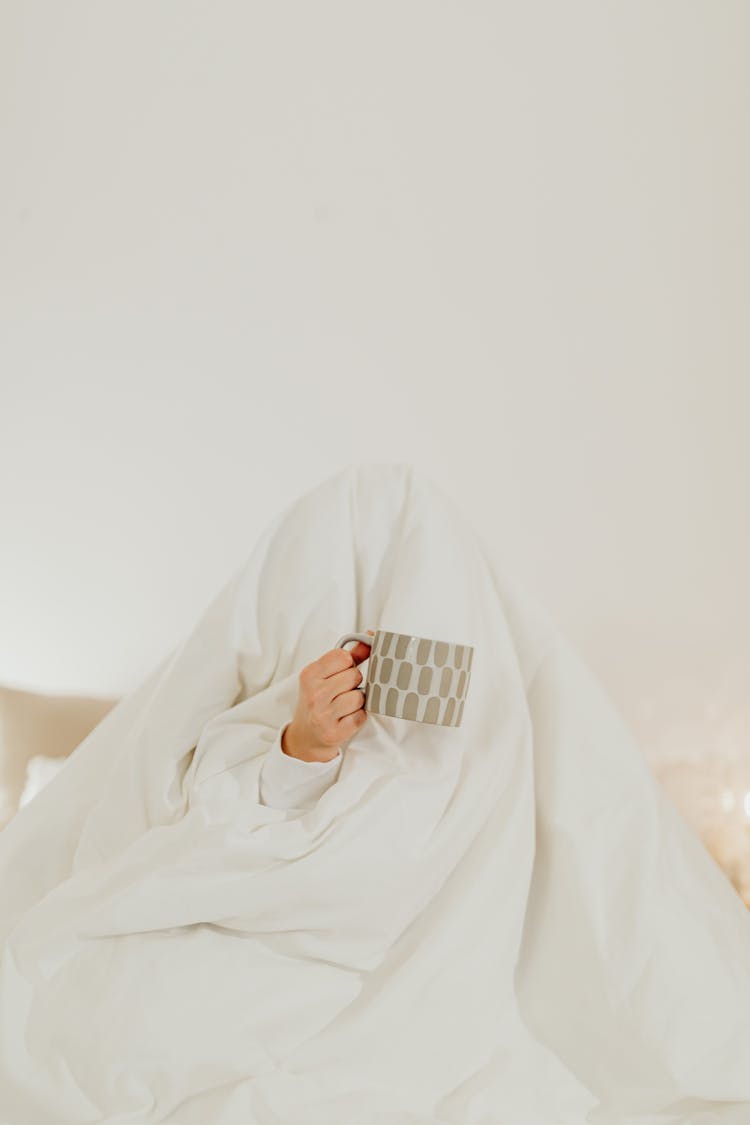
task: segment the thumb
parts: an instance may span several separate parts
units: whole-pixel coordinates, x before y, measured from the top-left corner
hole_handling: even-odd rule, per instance
[[[368,658],[371,652],[371,645],[362,641],[357,641],[356,645],[350,650],[355,665],[361,663]],[[367,634],[374,636],[374,630],[368,629]]]

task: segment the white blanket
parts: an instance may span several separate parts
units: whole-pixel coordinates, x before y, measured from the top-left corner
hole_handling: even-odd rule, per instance
[[[168,1122],[173,1125],[558,1125],[687,1122],[750,1123],[750,917],[727,879],[663,794],[618,714],[587,668],[535,607],[510,588],[451,500],[407,463],[364,462],[340,471],[292,503],[265,529],[253,551],[176,649],[98,725],[61,771],[0,835],[0,1121],[5,1125]],[[300,669],[329,649],[343,632],[380,628],[475,644],[471,685],[460,729],[373,716],[347,745],[337,781],[307,811],[271,809],[258,802],[258,770],[279,726],[293,715]]]

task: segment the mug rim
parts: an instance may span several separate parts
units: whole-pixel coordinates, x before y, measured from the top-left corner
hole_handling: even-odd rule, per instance
[[[476,644],[467,642],[443,640],[439,638],[428,637],[410,633],[408,634],[385,628],[375,629],[375,636],[385,633],[390,633],[395,637],[400,637],[404,636],[419,641],[426,641],[433,644],[444,644],[450,647],[461,647],[469,649],[474,649]]]

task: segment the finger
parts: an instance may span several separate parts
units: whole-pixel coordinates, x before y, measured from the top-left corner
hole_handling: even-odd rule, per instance
[[[334,675],[339,672],[363,661],[369,656],[372,647],[365,643],[358,641],[352,650],[341,648],[333,649],[321,656],[315,664],[320,675],[325,678]]]
[[[328,712],[329,716],[335,720],[334,726],[341,729],[341,724],[360,712],[365,713],[364,706],[364,692],[352,691],[354,692],[345,692],[341,695],[337,695]]]
[[[338,720],[339,737],[342,743],[353,736],[355,732],[362,728],[368,716],[366,711],[362,708]]]
[[[341,694],[332,701],[331,708],[331,712],[336,719],[340,720],[350,715],[364,707],[364,694],[360,691],[355,689]]]
[[[357,687],[363,681],[363,673],[355,666],[344,670],[333,675],[325,680],[323,686],[320,690],[325,692],[329,702],[342,693]]]
[[[353,649],[350,650],[356,664],[361,663],[369,657],[371,650],[371,645],[366,644],[365,642],[357,641]]]
[[[353,667],[354,663],[351,651],[341,648],[335,648],[325,653],[314,662],[311,667],[317,677],[323,679],[334,675],[344,670]]]

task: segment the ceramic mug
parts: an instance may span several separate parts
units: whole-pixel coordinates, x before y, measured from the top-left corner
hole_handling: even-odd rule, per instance
[[[377,630],[374,635],[366,633],[348,633],[339,638],[335,646],[343,648],[351,641],[361,641],[371,647],[365,684],[357,687],[365,693],[365,708],[368,713],[454,727],[460,726],[470,678],[474,646],[381,630]]]

